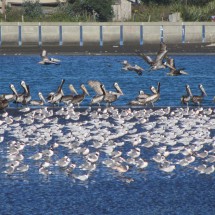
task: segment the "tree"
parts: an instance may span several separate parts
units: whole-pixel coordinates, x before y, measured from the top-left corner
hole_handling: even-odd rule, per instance
[[[84,13],[85,11],[90,14],[93,15],[95,15],[97,21],[102,21],[100,22],[112,20],[113,14],[112,3],[113,5],[113,0],[80,0],[78,1],[70,0],[67,2],[72,3],[74,11],[77,13]]]
[[[23,8],[24,16],[26,16],[31,19],[40,18],[43,14],[42,7],[39,2],[40,1],[35,1],[35,2],[31,0],[27,0],[29,1],[25,1],[23,4]]]

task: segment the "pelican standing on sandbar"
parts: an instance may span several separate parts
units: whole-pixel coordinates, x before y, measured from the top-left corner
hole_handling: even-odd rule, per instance
[[[90,103],[90,105],[94,104],[98,104],[100,107],[100,104],[103,100],[104,99],[104,95],[102,90],[101,87],[102,83],[100,81],[94,80],[90,80],[89,79],[88,84],[96,93],[96,94],[92,99]]]
[[[38,100],[32,100],[28,103],[31,105],[36,106],[41,106],[45,104],[46,102],[45,98],[44,98],[42,93],[40,92],[39,91],[38,95],[40,99]]]
[[[100,86],[102,90],[104,97],[104,99],[103,99],[107,106],[111,104],[117,100],[122,94],[123,96],[123,93],[118,84],[118,83],[115,82],[114,85],[115,90],[116,88],[116,92],[111,91],[107,91],[105,90],[105,86],[103,85]]]
[[[71,84],[70,83],[69,88],[71,92],[71,94],[69,95],[63,95],[61,99],[61,102],[66,103],[64,104],[68,104],[71,103],[75,95],[79,95],[78,94],[73,85]]]
[[[82,89],[82,94],[76,95],[75,95],[71,101],[72,104],[77,104],[79,108],[80,103],[84,100],[84,99],[87,94],[89,97],[89,94],[84,84],[81,84],[80,88]]]
[[[195,104],[200,105],[202,102],[204,97],[207,96],[206,92],[202,84],[198,84],[200,85],[198,86],[201,92],[201,95],[193,95],[191,99],[191,101]]]
[[[181,103],[184,104],[186,104],[188,107],[188,103],[191,101],[192,95],[192,93],[190,89],[190,87],[187,83],[186,88],[187,95],[186,93],[186,95],[182,95],[181,99]]]
[[[63,93],[62,88],[65,82],[65,79],[62,79],[61,83],[58,88],[56,93],[52,92],[51,92],[47,98],[48,102],[54,104],[59,103],[64,94]]]

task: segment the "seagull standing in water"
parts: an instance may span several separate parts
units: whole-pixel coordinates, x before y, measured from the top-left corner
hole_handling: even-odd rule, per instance
[[[71,160],[70,159],[68,156],[64,156],[64,157],[56,161],[56,166],[62,167],[63,168],[68,166]]]

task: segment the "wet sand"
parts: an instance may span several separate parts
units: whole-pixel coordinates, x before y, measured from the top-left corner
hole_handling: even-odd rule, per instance
[[[23,44],[22,46],[14,45],[2,45],[0,48],[0,55],[14,55],[12,54],[21,55],[36,54],[41,53],[42,49],[46,49],[50,54],[69,55],[81,55],[85,54],[87,55],[91,54],[114,55],[136,55],[134,50],[139,50],[145,53],[151,54],[155,54],[159,49],[159,44],[144,44],[141,46],[136,43],[125,44],[121,47],[118,43],[116,44],[104,44],[103,46],[99,46],[99,44],[84,44],[82,47],[78,44],[65,44],[61,46],[54,44],[43,45],[39,46],[38,44],[32,45],[27,45]],[[215,44],[207,43],[185,43],[169,44],[167,43],[168,50],[169,54],[190,55],[197,55],[208,54],[212,55],[215,54]]]

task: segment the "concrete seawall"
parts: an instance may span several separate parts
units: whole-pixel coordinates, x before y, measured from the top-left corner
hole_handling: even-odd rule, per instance
[[[0,26],[0,45],[3,46],[21,46],[30,45],[43,46],[51,44],[58,46],[70,45],[79,46],[86,46],[90,44],[94,44],[99,46],[110,45],[128,46],[132,44],[135,44],[140,46],[144,44],[158,44],[163,41],[169,44],[182,43],[215,43],[215,22],[189,22],[179,23],[159,22],[153,23],[155,22],[129,22],[119,23],[115,22],[107,23],[6,23],[2,22]]]

